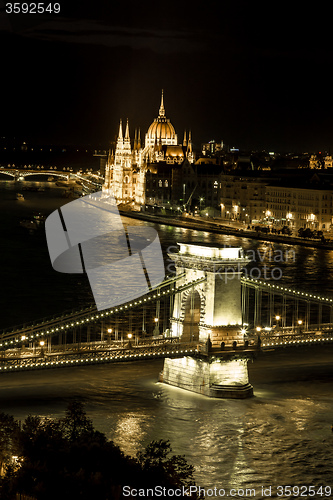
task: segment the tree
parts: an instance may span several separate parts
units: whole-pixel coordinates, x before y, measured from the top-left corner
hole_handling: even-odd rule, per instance
[[[309,228],[300,228],[298,231],[298,233],[299,237],[308,238],[313,238],[314,236],[314,235],[313,231]]]
[[[62,429],[64,436],[71,441],[75,441],[79,439],[82,435],[85,435],[94,433],[94,429],[92,421],[87,417],[82,403],[78,401],[74,401],[68,404],[65,417],[61,422]]]
[[[194,484],[194,467],[188,464],[184,456],[180,455],[175,455],[169,456],[172,451],[170,441],[160,440],[158,441],[152,441],[146,448],[144,452],[139,452],[137,455],[137,459],[142,468],[143,472],[147,473],[154,478],[154,483],[160,485],[176,488],[187,487]]]
[[[292,233],[292,231],[290,227],[288,226],[283,226],[282,230],[282,234],[291,235]]]
[[[17,433],[17,455],[19,459],[16,467],[9,468],[6,477],[0,482],[0,499],[13,499],[17,492],[43,500],[67,499],[89,500],[93,498],[107,500],[119,500],[123,499],[122,488],[126,484],[134,488],[153,487],[157,485],[168,487],[187,487],[195,484],[193,478],[194,467],[188,464],[184,456],[170,455],[172,451],[169,441],[153,441],[146,449],[135,458],[127,456],[113,442],[106,439],[105,435],[94,429],[92,421],[87,417],[82,403],[75,401],[69,405],[64,418],[55,420],[28,415],[21,429],[12,417],[3,415],[3,421],[8,423],[8,432],[3,433],[4,444],[9,446],[13,428]]]
[[[0,472],[4,470],[13,460],[13,456],[18,456],[18,443],[19,433],[20,429],[17,421],[15,421],[14,417],[0,412]]]

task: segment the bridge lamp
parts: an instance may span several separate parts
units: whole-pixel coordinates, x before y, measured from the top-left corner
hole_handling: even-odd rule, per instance
[[[127,336],[129,340],[132,339],[132,335],[130,332]]]
[[[297,321],[298,325],[302,325],[303,321],[301,320],[299,320]]]
[[[44,347],[45,343],[44,341],[40,341],[39,343],[41,348],[41,355],[43,358],[44,354]]]
[[[28,338],[24,335],[22,335],[21,338],[22,341],[26,340]]]
[[[108,328],[107,332],[110,333],[112,333],[112,328]]]
[[[160,318],[155,317],[154,320],[155,323],[158,323],[159,319]]]
[[[278,322],[281,318],[280,315],[276,315],[275,318]]]
[[[257,332],[260,332],[261,331],[261,327],[257,326],[256,329]]]

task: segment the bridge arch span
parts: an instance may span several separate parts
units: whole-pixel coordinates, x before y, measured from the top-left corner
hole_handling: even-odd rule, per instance
[[[41,175],[54,176],[64,178],[68,180],[70,176],[70,174],[54,172],[53,170],[49,171],[41,170],[40,171],[28,172],[24,172],[24,170],[21,174],[24,178],[33,176],[38,175],[38,176]]]
[[[181,301],[180,314],[180,320],[185,320],[186,310],[190,304],[191,300],[195,299],[195,295],[197,297],[196,301],[199,301],[200,306],[199,310],[200,316],[200,320],[204,319],[205,313],[206,300],[205,289],[205,283],[199,283],[201,284],[195,285],[191,288],[184,291],[182,295]]]
[[[195,287],[194,289],[187,290],[183,297],[183,302],[181,312],[181,316],[183,324],[183,330],[181,338],[181,341],[186,342],[199,341],[199,325],[204,316],[204,306],[202,296],[199,292]]]
[[[0,174],[2,174],[7,175],[11,177],[16,178],[16,175],[18,175],[14,172],[8,171],[1,169],[0,170]]]

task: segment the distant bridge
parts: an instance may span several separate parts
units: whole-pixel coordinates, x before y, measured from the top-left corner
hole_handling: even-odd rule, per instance
[[[102,187],[104,180],[104,178],[96,174],[91,173],[87,174],[75,173],[67,171],[58,171],[51,169],[8,169],[0,168],[0,174],[8,175],[17,181],[19,180],[23,180],[28,177],[35,176],[39,176],[44,175],[50,177],[58,177],[67,180],[78,180],[92,184],[98,187]]]

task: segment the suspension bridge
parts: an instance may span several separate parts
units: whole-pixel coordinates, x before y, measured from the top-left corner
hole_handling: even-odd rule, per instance
[[[176,274],[166,279],[157,287],[138,299],[99,312],[94,305],[4,330],[0,334],[0,373],[38,369],[56,368],[125,361],[141,361],[149,359],[164,358],[172,367],[167,373],[176,369],[178,375],[178,364],[185,359],[207,361],[217,360],[220,364],[240,363],[255,357],[257,350],[278,349],[306,345],[324,345],[333,342],[333,299],[297,290],[275,283],[242,277],[238,260],[244,267],[248,261],[240,249],[209,249],[218,251],[215,255],[201,256],[202,247],[180,244],[180,253],[171,255],[175,262]],[[237,277],[230,280],[231,269],[234,273],[237,265]],[[223,250],[234,251],[233,255],[223,254]],[[189,377],[197,373],[197,365]],[[167,381],[173,384],[171,375]]]
[[[69,365],[71,356],[75,359],[74,363],[96,362],[119,361],[127,359],[168,356],[172,350],[174,355],[181,355],[189,349],[193,352],[200,352],[205,344],[196,338],[192,304],[190,327],[191,342],[184,342],[181,337],[171,337],[168,326],[175,299],[183,291],[190,290],[193,297],[196,286],[205,282],[207,278],[199,278],[177,287],[177,283],[183,278],[184,273],[160,283],[159,287],[137,300],[99,312],[94,305],[4,330],[0,333],[0,370],[12,370],[16,368],[38,368]],[[242,290],[242,324],[239,329],[244,338],[235,346],[238,350],[259,348],[267,349],[273,346],[278,347],[333,342],[333,299],[295,290],[255,279],[241,278]],[[231,342],[225,342],[224,349],[227,354],[234,349]],[[83,355],[96,352],[95,358]],[[330,320],[323,323],[323,307],[325,318]],[[303,301],[303,309],[299,303]]]
[[[18,181],[23,181],[27,179],[33,180],[33,177],[38,176],[45,176],[49,177],[58,178],[65,181],[74,180],[82,182],[86,182],[95,187],[100,189],[103,184],[105,178],[95,173],[89,173],[85,174],[77,172],[65,171],[67,170],[59,171],[51,169],[14,169],[10,169],[0,168],[0,174],[6,175],[13,178],[13,180]]]

